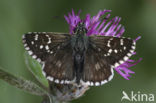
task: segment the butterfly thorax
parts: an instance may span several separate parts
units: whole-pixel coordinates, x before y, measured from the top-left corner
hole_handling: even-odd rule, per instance
[[[78,24],[74,30],[74,35],[72,36],[71,43],[73,50],[77,52],[83,52],[87,50],[88,37],[86,36],[87,30],[85,27],[85,24],[82,22],[78,23]]]

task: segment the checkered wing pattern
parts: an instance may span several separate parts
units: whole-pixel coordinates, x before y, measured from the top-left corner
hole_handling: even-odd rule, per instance
[[[26,33],[23,37],[23,41],[25,49],[29,52],[27,53],[33,57],[31,58],[33,58],[40,62],[43,66],[43,73],[47,78],[48,80],[53,81],[57,83],[65,83],[67,84],[74,79],[73,65],[72,54],[72,49],[70,45],[71,34],[60,33],[44,32],[33,32],[31,33]]]
[[[89,39],[89,46],[87,51],[86,54],[83,76],[82,81],[92,86],[93,85],[101,85],[109,81],[113,78],[113,68],[117,67],[121,64],[122,64],[130,58],[134,52],[136,45],[135,47],[136,42],[129,38],[119,37],[100,36],[90,36]]]

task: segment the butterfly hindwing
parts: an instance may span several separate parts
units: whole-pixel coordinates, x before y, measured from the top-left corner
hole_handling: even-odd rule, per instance
[[[55,81],[53,82],[64,84],[69,84],[73,79],[74,81],[74,69],[73,65],[72,50],[70,45],[68,45],[58,51],[55,55],[50,55],[45,62],[43,70],[46,74],[47,79],[51,80],[49,81]]]
[[[94,85],[96,86],[101,85],[112,79],[113,75],[114,75],[113,70],[106,60],[99,55],[94,49],[91,48],[87,50],[85,60],[84,67],[83,76],[82,78],[83,82],[87,83],[87,85],[94,86]]]

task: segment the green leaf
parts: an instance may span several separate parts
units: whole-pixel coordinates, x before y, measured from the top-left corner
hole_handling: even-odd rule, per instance
[[[48,82],[46,78],[42,73],[42,69],[41,64],[37,61],[35,60],[30,56],[26,53],[25,54],[25,58],[26,64],[28,67],[29,71],[33,72],[32,73],[39,82],[43,85],[48,88]]]

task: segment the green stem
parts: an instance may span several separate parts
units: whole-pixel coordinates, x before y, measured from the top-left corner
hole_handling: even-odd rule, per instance
[[[5,81],[11,85],[16,87],[22,90],[30,93],[35,95],[42,96],[48,95],[48,93],[44,90],[34,83],[30,81],[24,79],[20,77],[17,77],[7,72],[5,72],[0,66],[0,79],[4,80]]]

